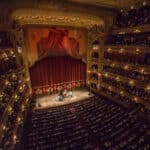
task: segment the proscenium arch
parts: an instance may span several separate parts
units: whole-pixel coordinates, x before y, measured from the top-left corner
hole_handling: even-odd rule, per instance
[[[105,30],[104,27],[104,21],[100,17],[83,13],[71,12],[68,13],[63,11],[54,10],[37,8],[19,8],[21,9],[17,9],[12,12],[10,18],[12,22],[14,21],[17,23],[13,32],[15,34],[16,46],[18,42],[19,43],[23,50],[26,69],[27,70],[26,73],[28,77],[29,78],[30,78],[29,71],[29,67],[34,64],[29,64],[27,54],[28,49],[30,51],[25,38],[24,33],[24,28],[27,26],[33,25],[48,26],[62,26],[80,28],[84,28],[88,30],[88,44],[87,53],[89,53],[89,50],[91,46],[91,41],[96,38],[96,40],[99,40],[101,33],[102,35]],[[30,92],[32,91],[31,86],[30,87]],[[28,84],[31,85],[30,83]]]

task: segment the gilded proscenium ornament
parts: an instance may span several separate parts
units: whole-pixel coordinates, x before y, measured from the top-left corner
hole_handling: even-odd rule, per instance
[[[68,13],[49,10],[37,9],[31,9],[28,8],[24,9],[19,9],[14,12],[13,12],[12,16],[12,20],[17,20],[20,24],[21,26],[28,25],[48,25],[62,25],[66,26],[79,27],[90,28],[95,25],[102,26],[104,24],[102,19],[96,16],[91,15],[87,14],[72,12],[73,13]]]

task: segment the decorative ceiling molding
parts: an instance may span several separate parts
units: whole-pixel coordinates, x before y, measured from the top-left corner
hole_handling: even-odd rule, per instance
[[[56,10],[34,9],[27,8],[23,8],[14,11],[11,16],[11,19],[17,21],[21,26],[30,25],[58,25],[65,26],[80,27],[89,28],[95,25],[99,26],[104,27],[104,21],[99,17],[87,14],[79,13],[74,12],[70,13],[65,12]]]

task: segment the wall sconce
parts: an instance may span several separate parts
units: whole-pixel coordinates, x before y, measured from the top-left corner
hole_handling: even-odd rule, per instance
[[[117,81],[120,81],[120,77],[118,75],[116,78]]]
[[[8,106],[8,112],[11,112],[12,111],[12,107],[10,106]]]
[[[122,53],[124,52],[124,49],[122,47],[119,52]]]
[[[108,77],[108,73],[105,73],[104,76],[107,77]]]
[[[112,88],[110,85],[108,88],[111,92]]]
[[[107,52],[109,52],[113,49],[109,48],[108,47]]]
[[[124,96],[124,92],[122,91],[120,91],[120,93],[123,97]]]
[[[134,81],[132,80],[130,80],[129,83],[130,85],[134,85]]]
[[[146,4],[146,2],[143,2],[142,5],[145,6]]]
[[[136,97],[135,97],[132,99],[136,102],[138,102],[138,98]]]
[[[140,52],[140,49],[138,48],[137,47],[136,52]]]
[[[115,63],[113,63],[112,62],[111,67],[115,67]]]
[[[124,67],[125,70],[128,70],[129,68],[128,64],[127,66],[126,64]]]
[[[143,73],[144,73],[145,69],[143,68],[141,68],[140,72]]]
[[[17,49],[19,54],[23,53],[22,52],[22,47],[18,47]]]
[[[150,85],[149,85],[144,89],[147,91],[149,91],[150,89]]]
[[[101,76],[101,73],[98,73],[98,76]]]

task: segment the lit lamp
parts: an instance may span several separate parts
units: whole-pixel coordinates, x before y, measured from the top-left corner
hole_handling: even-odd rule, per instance
[[[107,52],[109,52],[113,49],[109,48],[108,47]]]
[[[138,102],[138,98],[136,97],[135,97],[132,99],[136,102]]]
[[[147,91],[149,91],[150,89],[150,85],[149,85],[144,89]]]
[[[124,67],[125,70],[128,70],[129,68],[128,64],[127,66],[126,64]]]
[[[111,92],[112,88],[110,85],[108,88]]]
[[[120,81],[120,79],[118,75],[116,78],[117,81]]]
[[[120,50],[120,53],[123,53],[124,51],[124,49],[122,47]]]
[[[120,91],[120,93],[123,97],[124,96],[124,92],[122,91]]]
[[[8,112],[11,112],[12,111],[12,107],[10,106],[8,106]]]
[[[130,80],[129,83],[130,85],[134,85],[134,81],[132,80]]]
[[[98,73],[99,78],[101,75],[101,73]]]
[[[13,142],[16,143],[16,142],[17,137],[15,133],[13,136]]]
[[[19,47],[17,49],[19,54],[23,53],[22,52],[22,47],[17,46]]]
[[[112,62],[111,67],[114,67],[115,65],[115,63],[113,63]]]
[[[96,40],[92,43],[93,47],[93,50],[98,50],[99,48],[99,42],[100,41]]]
[[[108,77],[108,73],[105,73],[104,76],[107,77]]]
[[[143,73],[144,73],[145,69],[143,68],[141,68],[140,72]]]

